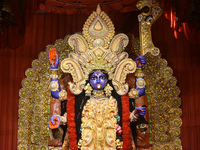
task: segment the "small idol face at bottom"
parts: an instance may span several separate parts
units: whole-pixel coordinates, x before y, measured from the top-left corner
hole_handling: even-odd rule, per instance
[[[103,90],[106,85],[106,84],[108,80],[106,75],[100,71],[96,70],[98,71],[96,71],[91,75],[89,81],[90,79],[90,84],[94,90]]]

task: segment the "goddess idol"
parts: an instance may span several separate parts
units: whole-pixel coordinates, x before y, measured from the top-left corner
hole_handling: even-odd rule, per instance
[[[68,42],[70,46],[74,49],[74,53],[70,53],[68,57],[61,62],[59,62],[59,58],[55,48],[52,48],[49,52],[49,61],[52,72],[50,86],[51,92],[51,96],[63,102],[61,110],[62,114],[53,114],[50,119],[49,126],[53,138],[62,137],[63,141],[62,150],[71,149],[92,150],[98,150],[135,149],[134,139],[136,132],[132,131],[134,122],[140,131],[145,133],[148,127],[148,123],[144,118],[146,111],[146,106],[144,105],[134,107],[133,104],[135,99],[137,99],[145,94],[145,83],[142,68],[146,61],[144,55],[137,57],[135,61],[128,57],[128,53],[123,51],[128,43],[128,37],[122,33],[115,35],[114,27],[109,17],[98,6],[96,11],[91,14],[85,23],[83,30],[83,35],[75,34],[69,37]],[[62,72],[71,74],[72,79],[71,83],[66,81],[63,87],[59,81],[58,73],[59,63]],[[132,76],[134,83],[127,83],[126,80],[127,75]]]

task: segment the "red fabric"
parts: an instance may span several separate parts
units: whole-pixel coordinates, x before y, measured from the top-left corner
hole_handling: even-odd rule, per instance
[[[183,22],[185,13],[188,5],[189,4],[189,0],[185,0],[182,5],[181,8],[181,9],[177,17],[179,19],[177,20],[176,21],[175,11],[172,4],[172,1],[166,0],[165,1],[164,9],[165,11],[165,17],[170,20],[171,24],[172,25],[170,25],[174,32],[174,35],[177,39],[178,37],[178,33],[183,31],[184,34],[187,39],[192,43],[200,45],[200,37],[199,24],[194,22],[187,22],[189,23]]]
[[[24,41],[24,37],[26,30],[26,26],[29,24],[31,17],[35,12],[35,11],[39,9],[39,4],[43,2],[45,0],[27,0],[25,6],[24,11],[22,15],[20,15],[19,11],[20,7],[19,9],[17,2],[15,0],[11,0],[12,10],[14,14],[15,20],[16,18],[16,25],[12,25],[8,26],[8,31],[3,34],[0,34],[0,48],[4,48],[7,47],[15,49],[16,48],[20,46]]]
[[[73,0],[27,0],[26,3],[24,10],[23,15],[19,15],[19,10],[17,2],[14,0],[12,0],[12,9],[14,13],[14,15],[16,19],[17,25],[12,25],[8,26],[8,30],[5,34],[0,34],[0,48],[4,48],[7,47],[15,49],[16,48],[23,44],[24,40],[24,36],[26,31],[26,27],[29,23],[32,16],[36,11],[40,9],[48,12],[62,14],[74,15],[75,14],[85,14],[89,15],[92,11],[96,10],[96,6],[99,4],[101,5],[102,3],[102,7],[106,13],[112,12],[121,13],[125,13],[130,12],[136,10],[136,6],[137,0],[132,0],[126,1],[128,0],[119,1],[117,0],[107,1],[107,3],[104,3],[104,0],[92,1],[94,0],[83,0],[79,1],[82,3],[73,2]]]
[[[116,0],[106,1],[105,3],[105,0],[82,0],[77,3],[77,1],[67,0],[45,0],[44,2],[40,4],[40,9],[43,10],[54,13],[65,14],[70,14],[68,15],[75,14],[85,14],[89,15],[92,11],[96,10],[96,6],[99,4],[106,13],[110,12],[125,13],[133,11],[137,9],[136,6],[137,0],[121,0],[123,1]]]
[[[172,7],[172,2],[168,0],[165,0],[164,11],[165,9],[164,14],[165,12],[165,17],[170,20],[170,26],[172,29],[174,33],[174,37],[177,38],[178,38],[178,34],[179,26],[180,26],[177,21],[176,18],[175,12],[173,6]]]
[[[130,103],[129,105],[129,99],[128,95],[124,95],[126,96],[121,96],[122,110],[122,132],[123,144],[123,148],[121,149],[126,150],[130,150],[131,148],[131,136],[130,121],[130,111],[129,113],[130,107],[129,109],[130,105],[129,107]]]
[[[66,106],[67,110],[67,122],[69,137],[68,135],[69,139],[69,148],[72,150],[78,150],[77,141],[76,129],[75,118],[75,96],[70,92],[69,87],[68,85],[67,92],[67,108]]]
[[[182,23],[182,29],[184,34],[189,41],[195,44],[196,44],[200,45],[200,30],[198,29],[199,27],[200,26],[196,23],[192,23],[193,22],[189,23]]]

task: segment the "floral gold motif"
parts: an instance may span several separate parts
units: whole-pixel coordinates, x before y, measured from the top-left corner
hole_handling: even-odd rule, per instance
[[[66,90],[61,90],[61,92],[59,94],[59,100],[62,100],[60,101],[65,100],[67,99],[67,94]]]

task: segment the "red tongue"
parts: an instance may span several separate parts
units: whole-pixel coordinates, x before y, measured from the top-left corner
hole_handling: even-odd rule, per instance
[[[100,89],[101,88],[101,84],[97,84],[97,88]]]

